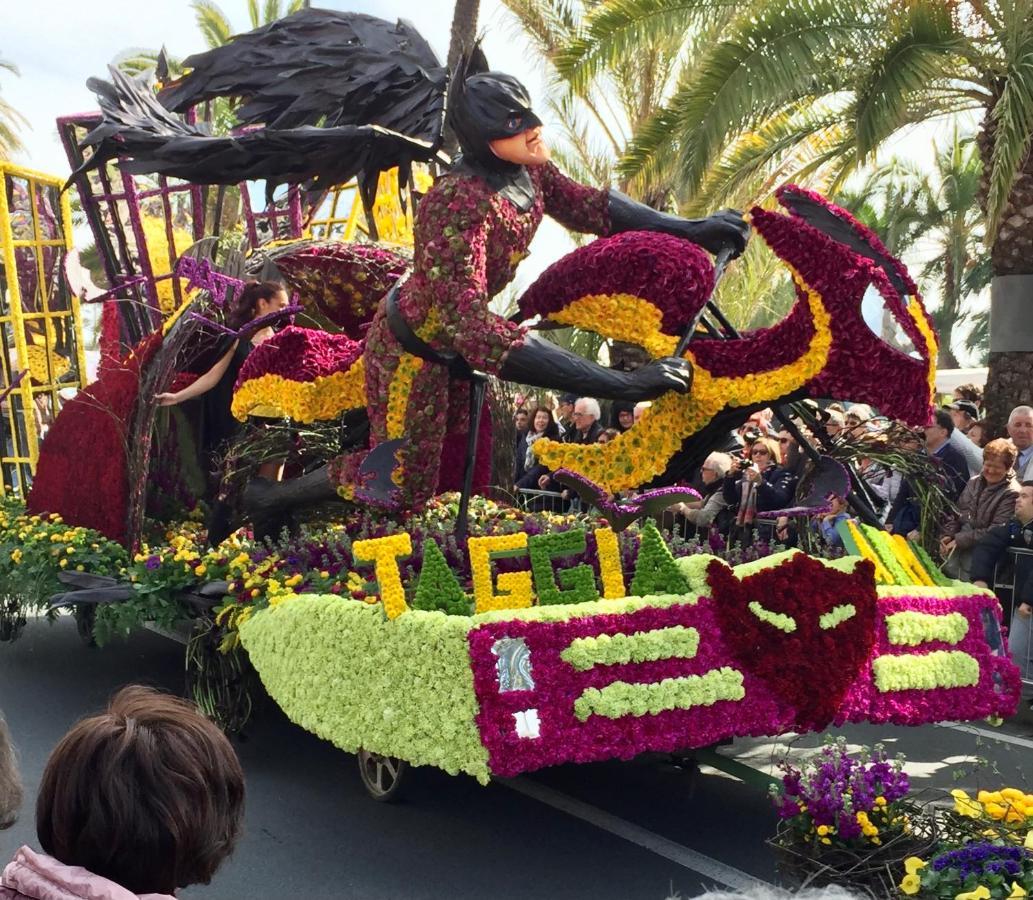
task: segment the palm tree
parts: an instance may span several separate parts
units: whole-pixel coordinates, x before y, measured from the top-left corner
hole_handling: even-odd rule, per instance
[[[28,124],[26,119],[0,96],[0,160],[8,159],[13,154],[24,148],[18,136],[18,131]],[[18,71],[14,64],[0,58],[0,71],[7,71],[17,76]]]
[[[803,144],[818,138],[826,147],[809,162],[811,170],[826,168],[835,185],[905,127],[939,117],[978,114],[983,183],[980,198],[993,275],[992,307],[1004,320],[1005,298],[1033,293],[1033,54],[1033,0],[743,0],[722,35],[681,76],[674,92],[640,132],[620,163],[620,171],[632,176],[677,161],[681,190],[691,196],[703,187],[708,172],[726,156],[729,147],[749,136],[762,136],[745,172],[766,172]],[[577,82],[637,42],[673,32],[692,34],[718,8],[728,8],[719,0],[603,0],[582,34],[559,53],[557,67]],[[1033,402],[1033,348],[1015,350],[1007,344],[992,349],[986,394],[988,418],[998,428],[1012,405]],[[765,137],[781,116],[788,126]]]

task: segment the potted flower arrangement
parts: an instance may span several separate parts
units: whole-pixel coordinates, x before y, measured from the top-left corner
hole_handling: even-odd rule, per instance
[[[954,801],[953,809],[943,811],[942,842],[933,853],[909,857],[904,862],[898,888],[903,895],[924,898],[948,898],[952,900],[1015,900],[1029,896],[1033,890],[1033,796],[1014,788],[1004,788],[994,791],[980,790],[974,799],[961,789],[950,791]]]
[[[903,860],[927,852],[935,843],[935,822],[909,795],[910,784],[903,768],[903,758],[888,759],[882,744],[850,754],[844,738],[827,738],[825,746],[799,768],[784,762],[781,784],[772,786],[772,797],[780,819],[772,845],[779,856],[779,869],[784,881],[798,887],[837,884],[867,890],[879,898],[895,895]]]

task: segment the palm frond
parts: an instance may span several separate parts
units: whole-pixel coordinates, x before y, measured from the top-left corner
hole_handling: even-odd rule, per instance
[[[555,57],[555,63],[560,74],[578,90],[583,90],[600,72],[622,60],[633,56],[645,45],[650,45],[674,35],[687,35],[708,15],[725,13],[745,5],[735,0],[608,0],[598,4],[588,18],[584,31]]]
[[[192,0],[191,7],[194,11],[197,25],[209,47],[213,48],[225,45],[232,36],[232,29],[226,16],[216,3],[211,0]]]
[[[874,25],[872,7],[832,0],[789,0],[783,3],[770,3],[754,16],[735,20],[728,38],[714,46],[692,73],[691,81],[684,76],[669,103],[644,127],[620,163],[620,171],[631,176],[641,170],[664,143],[677,142],[684,184],[695,188],[729,135],[750,128],[788,105],[848,88],[849,68],[844,61],[858,57],[864,43],[870,53],[870,35]]]
[[[262,23],[261,14],[260,16],[258,0],[247,0],[247,9],[249,20],[253,29],[258,28]]]
[[[265,4],[263,14],[263,20],[262,24],[268,24],[275,21],[281,17],[281,8],[280,0],[265,0]]]
[[[928,90],[931,85],[945,83],[960,76],[958,55],[967,47],[967,38],[956,29],[947,3],[913,3],[890,25],[887,47],[872,60],[867,74],[856,91],[858,149],[862,159],[876,149],[886,133],[895,130],[908,122],[912,98]]]

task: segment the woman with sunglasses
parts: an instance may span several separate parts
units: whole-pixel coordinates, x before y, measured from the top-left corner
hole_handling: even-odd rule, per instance
[[[797,478],[787,469],[778,465],[780,453],[777,441],[768,437],[761,437],[754,441],[750,449],[750,460],[736,461],[724,479],[723,492],[725,501],[736,509],[735,525],[742,530],[744,543],[749,542],[758,512],[767,512],[787,508],[792,505]]]

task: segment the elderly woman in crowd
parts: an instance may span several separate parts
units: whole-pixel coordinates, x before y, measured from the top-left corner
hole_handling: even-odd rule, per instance
[[[707,457],[701,468],[701,477],[703,486],[701,499],[677,504],[669,508],[670,512],[684,516],[690,523],[698,528],[706,528],[712,525],[720,514],[729,507],[723,493],[723,481],[732,464],[732,458],[726,453],[714,452]]]
[[[945,523],[940,542],[941,553],[947,560],[943,570],[953,577],[967,581],[972,547],[994,526],[1008,523],[1013,513],[1020,487],[1012,472],[1017,452],[1009,440],[997,439],[987,444],[983,451],[982,473],[968,481],[958,501],[958,515]]]
[[[760,437],[751,445],[749,461],[733,459],[733,465],[723,480],[723,494],[725,501],[736,509],[736,525],[748,529],[752,527],[758,512],[765,512],[788,508],[792,503],[797,479],[790,471],[778,465],[780,451],[777,441],[768,437]]]

